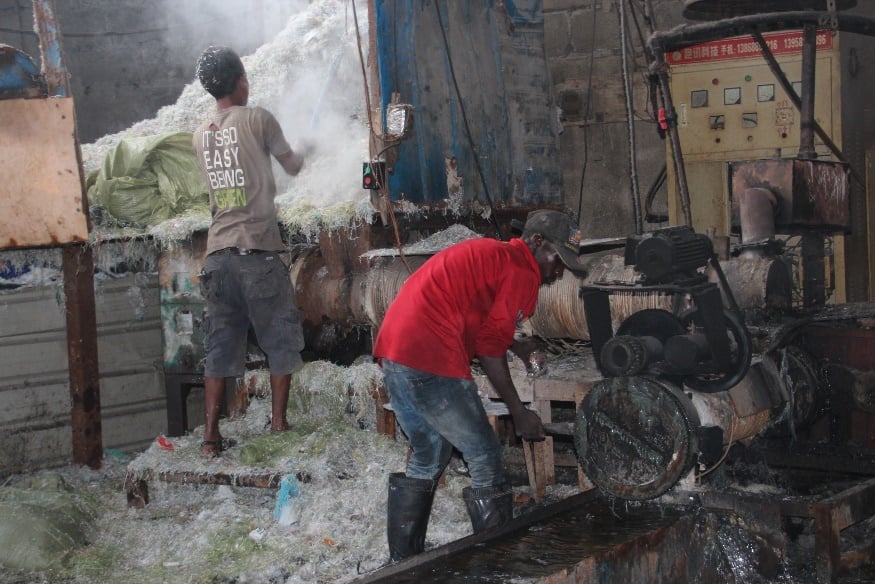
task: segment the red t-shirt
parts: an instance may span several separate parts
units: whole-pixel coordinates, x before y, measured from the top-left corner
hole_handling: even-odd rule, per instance
[[[503,242],[487,238],[477,238],[457,244],[440,252],[431,258],[405,282],[386,313],[374,346],[374,356],[437,375],[456,378],[471,378],[470,363],[474,356],[503,357],[513,342],[515,328],[535,311],[541,278],[539,266],[525,243],[518,238]]]

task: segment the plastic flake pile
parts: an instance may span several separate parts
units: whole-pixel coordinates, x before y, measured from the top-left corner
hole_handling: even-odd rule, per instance
[[[364,105],[364,88],[351,3],[337,0],[320,0],[304,4],[277,36],[252,54],[242,56],[250,86],[250,105],[265,107],[277,117],[293,149],[305,143],[315,146],[299,176],[288,177],[275,165],[279,194],[277,200],[281,221],[289,231],[312,239],[322,227],[347,226],[352,219],[370,219],[374,211],[360,185],[361,161],[368,157],[368,128]],[[177,102],[160,109],[155,118],[144,120],[119,133],[105,136],[93,143],[82,146],[83,164],[87,174],[97,170],[106,156],[122,139],[154,136],[175,132],[193,132],[215,109],[215,101],[194,78],[194,66],[192,62],[192,81],[183,90]],[[198,211],[178,215],[144,230],[159,246],[166,247],[210,225],[208,212]],[[143,234],[143,229],[127,228],[92,234],[94,239],[138,236]],[[362,38],[367,39],[367,19],[366,2],[357,6]],[[233,37],[224,42],[232,46]]]
[[[404,470],[407,446],[402,434],[396,439],[376,433],[375,403],[369,393],[381,379],[380,367],[365,361],[345,368],[323,361],[309,362],[294,376],[289,409],[290,431],[273,435],[268,430],[270,412],[269,377],[264,371],[250,372],[244,382],[256,391],[244,416],[221,420],[221,433],[239,442],[215,460],[199,455],[202,427],[183,437],[160,437],[132,460],[117,452],[106,453],[102,470],[76,467],[58,469],[78,498],[94,502],[96,512],[87,532],[88,545],[71,544],[63,559],[40,571],[0,569],[0,580],[25,582],[58,581],[87,582],[276,582],[281,583],[348,582],[383,565],[388,557],[385,527],[388,474]],[[454,458],[437,493],[427,535],[426,549],[470,535],[471,528],[460,491],[471,483],[461,462]],[[196,475],[219,473],[233,477],[274,472],[290,483],[287,488],[263,488],[161,481],[157,474],[176,471]],[[129,508],[124,483],[126,474],[129,480],[147,479],[149,502],[144,508]],[[574,487],[556,486],[551,496],[562,498],[574,492]]]

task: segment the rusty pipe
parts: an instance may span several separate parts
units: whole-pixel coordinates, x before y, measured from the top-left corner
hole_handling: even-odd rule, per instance
[[[370,259],[364,266],[340,267],[324,256],[319,247],[312,246],[299,250],[292,256],[290,275],[305,325],[316,326],[329,322],[346,326],[379,326],[389,305],[409,275],[406,265],[395,256],[378,256]],[[553,284],[541,287],[535,312],[531,319],[533,333],[544,338],[589,339],[588,323],[579,293],[581,285],[602,282],[635,282],[636,276],[633,266],[626,266],[622,254],[608,254],[587,261],[588,276],[580,278],[568,272]],[[731,259],[722,264],[741,308],[784,308],[790,304],[789,268],[779,260],[763,258]],[[641,310],[655,308],[671,311],[672,295],[662,292],[633,292],[611,294],[611,318],[615,329],[630,315]],[[429,256],[408,256],[407,260],[415,272]]]
[[[698,413],[702,426],[717,426],[723,431],[723,442],[725,446],[731,442],[742,441],[757,435],[767,427],[772,415],[772,391],[761,368],[755,365],[751,367],[746,376],[735,386],[726,392],[708,393],[688,391],[692,403]]]
[[[783,259],[750,255],[744,257],[732,258],[720,264],[732,291],[733,296],[741,310],[774,310],[779,311],[788,310],[792,303],[793,280],[789,265]],[[718,278],[716,273],[708,272],[709,281],[717,282]]]
[[[757,187],[753,187],[742,190],[738,195],[739,207],[739,216],[741,227],[742,244],[762,243],[775,237],[775,213],[778,206],[778,201],[774,192],[767,188]]]

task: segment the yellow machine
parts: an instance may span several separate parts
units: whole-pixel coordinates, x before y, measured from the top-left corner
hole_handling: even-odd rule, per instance
[[[752,36],[737,36],[666,51],[665,56],[677,119],[677,127],[690,199],[690,217],[694,228],[701,233],[712,229],[717,236],[738,235],[738,193],[733,193],[733,164],[744,161],[792,159],[800,152],[800,113],[765,59],[758,43]],[[792,237],[806,231],[826,238],[823,248],[823,278],[831,302],[872,300],[873,288],[871,276],[868,229],[869,204],[861,178],[865,173],[866,153],[862,151],[862,99],[856,77],[860,66],[855,36],[817,29],[814,83],[814,119],[850,164],[851,176],[847,225],[803,225],[777,213],[776,232]],[[802,94],[803,30],[787,30],[762,34],[769,49],[798,96]],[[675,225],[685,223],[677,175],[670,163],[667,183],[670,222]],[[820,139],[815,140],[816,161],[837,161],[836,152]]]

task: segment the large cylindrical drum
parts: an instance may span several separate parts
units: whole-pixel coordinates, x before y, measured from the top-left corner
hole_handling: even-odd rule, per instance
[[[593,386],[578,408],[574,437],[577,455],[586,476],[604,492],[622,499],[643,500],[660,496],[691,470],[699,453],[698,434],[700,423],[697,412],[680,388],[663,379],[640,376],[606,378]]]

